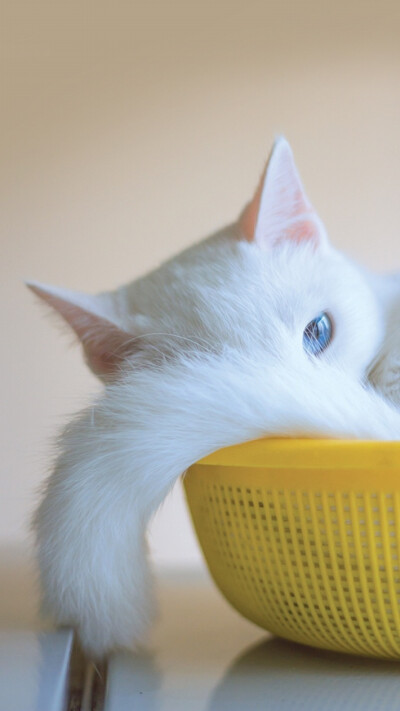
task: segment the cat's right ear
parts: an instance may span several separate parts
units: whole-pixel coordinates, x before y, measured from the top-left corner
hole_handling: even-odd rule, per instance
[[[86,360],[92,371],[101,379],[107,381],[112,380],[120,371],[123,360],[135,351],[137,339],[120,327],[105,303],[105,297],[94,296],[29,281],[25,283],[31,291],[38,296],[56,311],[72,329],[82,344]]]
[[[239,221],[239,226],[242,233],[247,240],[256,242],[260,247],[267,249],[287,240],[295,244],[309,242],[315,247],[327,242],[327,238],[325,229],[308,198],[306,194],[297,170],[289,143],[282,137],[275,142],[259,185],[253,198],[241,214]]]

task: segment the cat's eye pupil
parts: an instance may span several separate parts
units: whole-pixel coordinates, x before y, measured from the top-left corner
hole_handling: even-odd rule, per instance
[[[318,355],[324,351],[332,340],[333,332],[333,328],[331,319],[325,311],[318,315],[318,316],[308,323],[303,333],[303,346],[305,351],[311,355]]]

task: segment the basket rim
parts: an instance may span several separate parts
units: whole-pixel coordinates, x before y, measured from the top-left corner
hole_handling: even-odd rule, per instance
[[[317,469],[340,469],[347,470],[360,469],[377,470],[397,469],[400,476],[400,441],[391,441],[294,438],[262,438],[223,448],[208,455],[192,465],[190,469],[200,467],[213,467],[279,469],[302,469],[306,468]]]

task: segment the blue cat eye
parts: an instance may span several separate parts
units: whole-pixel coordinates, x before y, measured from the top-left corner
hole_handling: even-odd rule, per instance
[[[330,317],[325,311],[318,315],[318,316],[308,323],[303,333],[303,346],[305,351],[310,355],[317,356],[321,354],[328,346],[332,340],[333,332],[333,325]]]

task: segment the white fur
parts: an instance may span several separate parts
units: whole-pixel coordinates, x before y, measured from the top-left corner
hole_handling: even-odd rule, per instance
[[[371,365],[369,376],[370,381],[381,394],[396,407],[400,407],[400,275],[394,274],[385,276],[369,274],[368,279],[381,307],[385,329],[385,336],[381,347]]]
[[[35,519],[41,572],[47,607],[55,613],[58,621],[77,625],[85,648],[98,657],[114,647],[131,646],[142,636],[154,611],[144,544],[146,524],[177,479],[197,459],[221,447],[267,435],[317,435],[393,439],[400,435],[400,416],[360,380],[381,339],[373,296],[355,268],[335,252],[316,253],[307,247],[282,248],[269,256],[228,231],[177,258],[140,282],[121,292],[126,296],[126,313],[146,307],[145,289],[158,296],[154,304],[147,301],[153,336],[149,336],[149,361],[155,347],[169,356],[146,368],[126,367],[122,379],[108,386],[99,400],[68,425],[60,439],[61,451]],[[323,359],[311,361],[305,354],[300,337],[309,319],[327,307],[335,320],[337,342]],[[198,311],[195,333],[191,319],[194,308]]]
[[[325,235],[318,241],[276,240],[278,227],[274,216],[272,248],[261,248],[262,240],[245,241],[236,224],[182,253],[145,277],[112,293],[83,299],[34,284],[33,290],[58,309],[82,339],[90,365],[96,364],[96,373],[104,367],[105,390],[93,405],[76,416],[60,436],[58,456],[34,520],[45,606],[59,622],[76,625],[85,649],[98,657],[117,647],[131,647],[143,637],[154,612],[145,540],[146,525],[175,482],[194,461],[221,447],[269,435],[296,435],[396,439],[400,437],[400,414],[366,383],[367,369],[381,351],[387,303],[371,278],[330,247]],[[301,343],[306,324],[321,312],[328,311],[334,323],[334,341],[319,358],[308,358]],[[124,357],[110,377],[103,351],[109,329],[112,343],[123,344]],[[297,182],[290,156],[284,149],[285,164]],[[248,212],[243,224],[253,224],[254,213]],[[292,227],[293,199],[288,224]],[[85,340],[86,325],[91,337]]]

